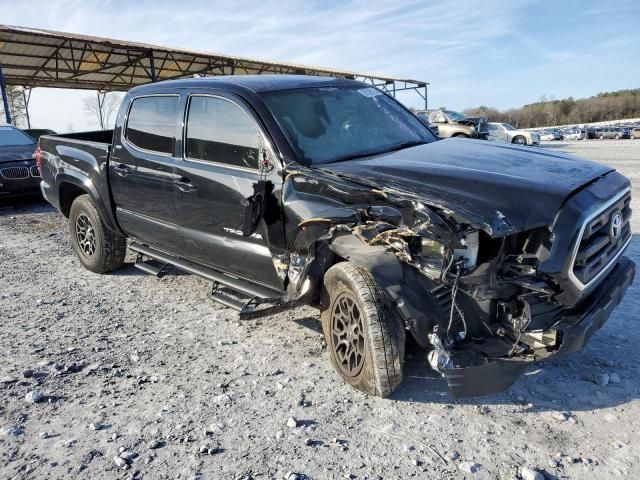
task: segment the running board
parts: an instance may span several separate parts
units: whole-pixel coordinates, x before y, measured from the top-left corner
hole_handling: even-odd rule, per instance
[[[133,251],[158,261],[164,264],[167,264],[189,273],[194,274],[214,282],[214,285],[221,285],[227,288],[256,301],[276,301],[282,296],[282,292],[263,286],[252,283],[226,274],[208,267],[203,266],[182,258],[175,257],[170,254],[160,251],[148,246],[140,244],[136,242],[132,242],[129,247]]]
[[[260,299],[253,297],[247,297],[238,292],[231,290],[227,287],[221,287],[215,281],[210,295],[211,299],[227,307],[235,310],[239,312],[239,318],[242,320],[248,320],[270,315],[300,306],[302,302],[293,301],[283,302],[280,298]]]
[[[144,260],[144,254],[138,252],[135,262],[133,266],[138,269],[144,272],[155,276],[159,278],[163,277],[171,267],[168,263],[164,263],[158,267]],[[150,261],[159,263],[153,259]]]

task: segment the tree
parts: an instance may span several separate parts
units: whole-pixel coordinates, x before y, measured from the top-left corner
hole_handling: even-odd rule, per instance
[[[27,113],[22,88],[17,86],[7,86],[6,90],[7,92],[7,97],[12,123],[17,127],[27,128]],[[4,106],[2,101],[0,101],[0,109],[3,121],[5,117]]]
[[[106,129],[114,125],[115,120],[115,116],[117,112],[122,98],[122,94],[112,92],[108,93],[98,93],[98,95],[85,96],[83,100],[85,113],[92,117],[93,120],[98,124],[101,129]]]

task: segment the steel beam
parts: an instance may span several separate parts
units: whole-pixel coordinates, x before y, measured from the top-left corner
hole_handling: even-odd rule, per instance
[[[12,120],[11,117],[11,113],[10,113],[8,100],[5,81],[1,63],[0,65],[0,92],[2,96],[3,101],[3,105],[5,113],[6,123],[10,125]]]

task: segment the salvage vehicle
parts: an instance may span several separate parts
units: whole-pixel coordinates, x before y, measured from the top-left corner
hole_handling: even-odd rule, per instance
[[[438,133],[439,137],[444,138],[452,137],[482,139],[487,139],[489,134],[486,117],[468,117],[458,112],[442,109],[437,110],[420,110],[416,112],[416,116],[426,118],[429,124],[438,128]]]
[[[127,246],[138,255],[134,266],[160,277],[171,266],[212,280],[212,299],[239,311],[246,320],[303,304],[318,306],[331,364],[347,383],[369,394],[386,396],[401,384],[406,335],[425,349],[425,362],[445,378],[454,397],[494,393],[508,388],[531,364],[580,349],[607,319],[635,277],[635,264],[622,255],[631,240],[630,181],[610,167],[555,152],[475,140],[439,139],[407,109],[384,92],[357,81],[322,77],[262,75],[172,80],[133,88],[123,99],[114,130],[41,137],[39,157],[44,197],[68,218],[72,246],[80,262],[92,272],[109,272],[122,266]]]
[[[517,144],[522,145],[535,145],[540,143],[540,136],[535,132],[524,130],[520,130],[515,128],[509,124],[504,123],[488,122],[488,128],[489,134],[488,139],[492,141]]]
[[[4,198],[40,194],[40,174],[36,165],[35,155],[36,143],[32,138],[13,126],[3,124],[0,128],[0,199]]]

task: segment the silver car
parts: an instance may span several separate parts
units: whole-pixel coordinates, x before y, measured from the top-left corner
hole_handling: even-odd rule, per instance
[[[488,139],[492,141],[525,145],[532,145],[539,144],[540,138],[537,133],[524,130],[520,130],[515,128],[509,124],[505,123],[490,122],[488,125],[489,133]]]

